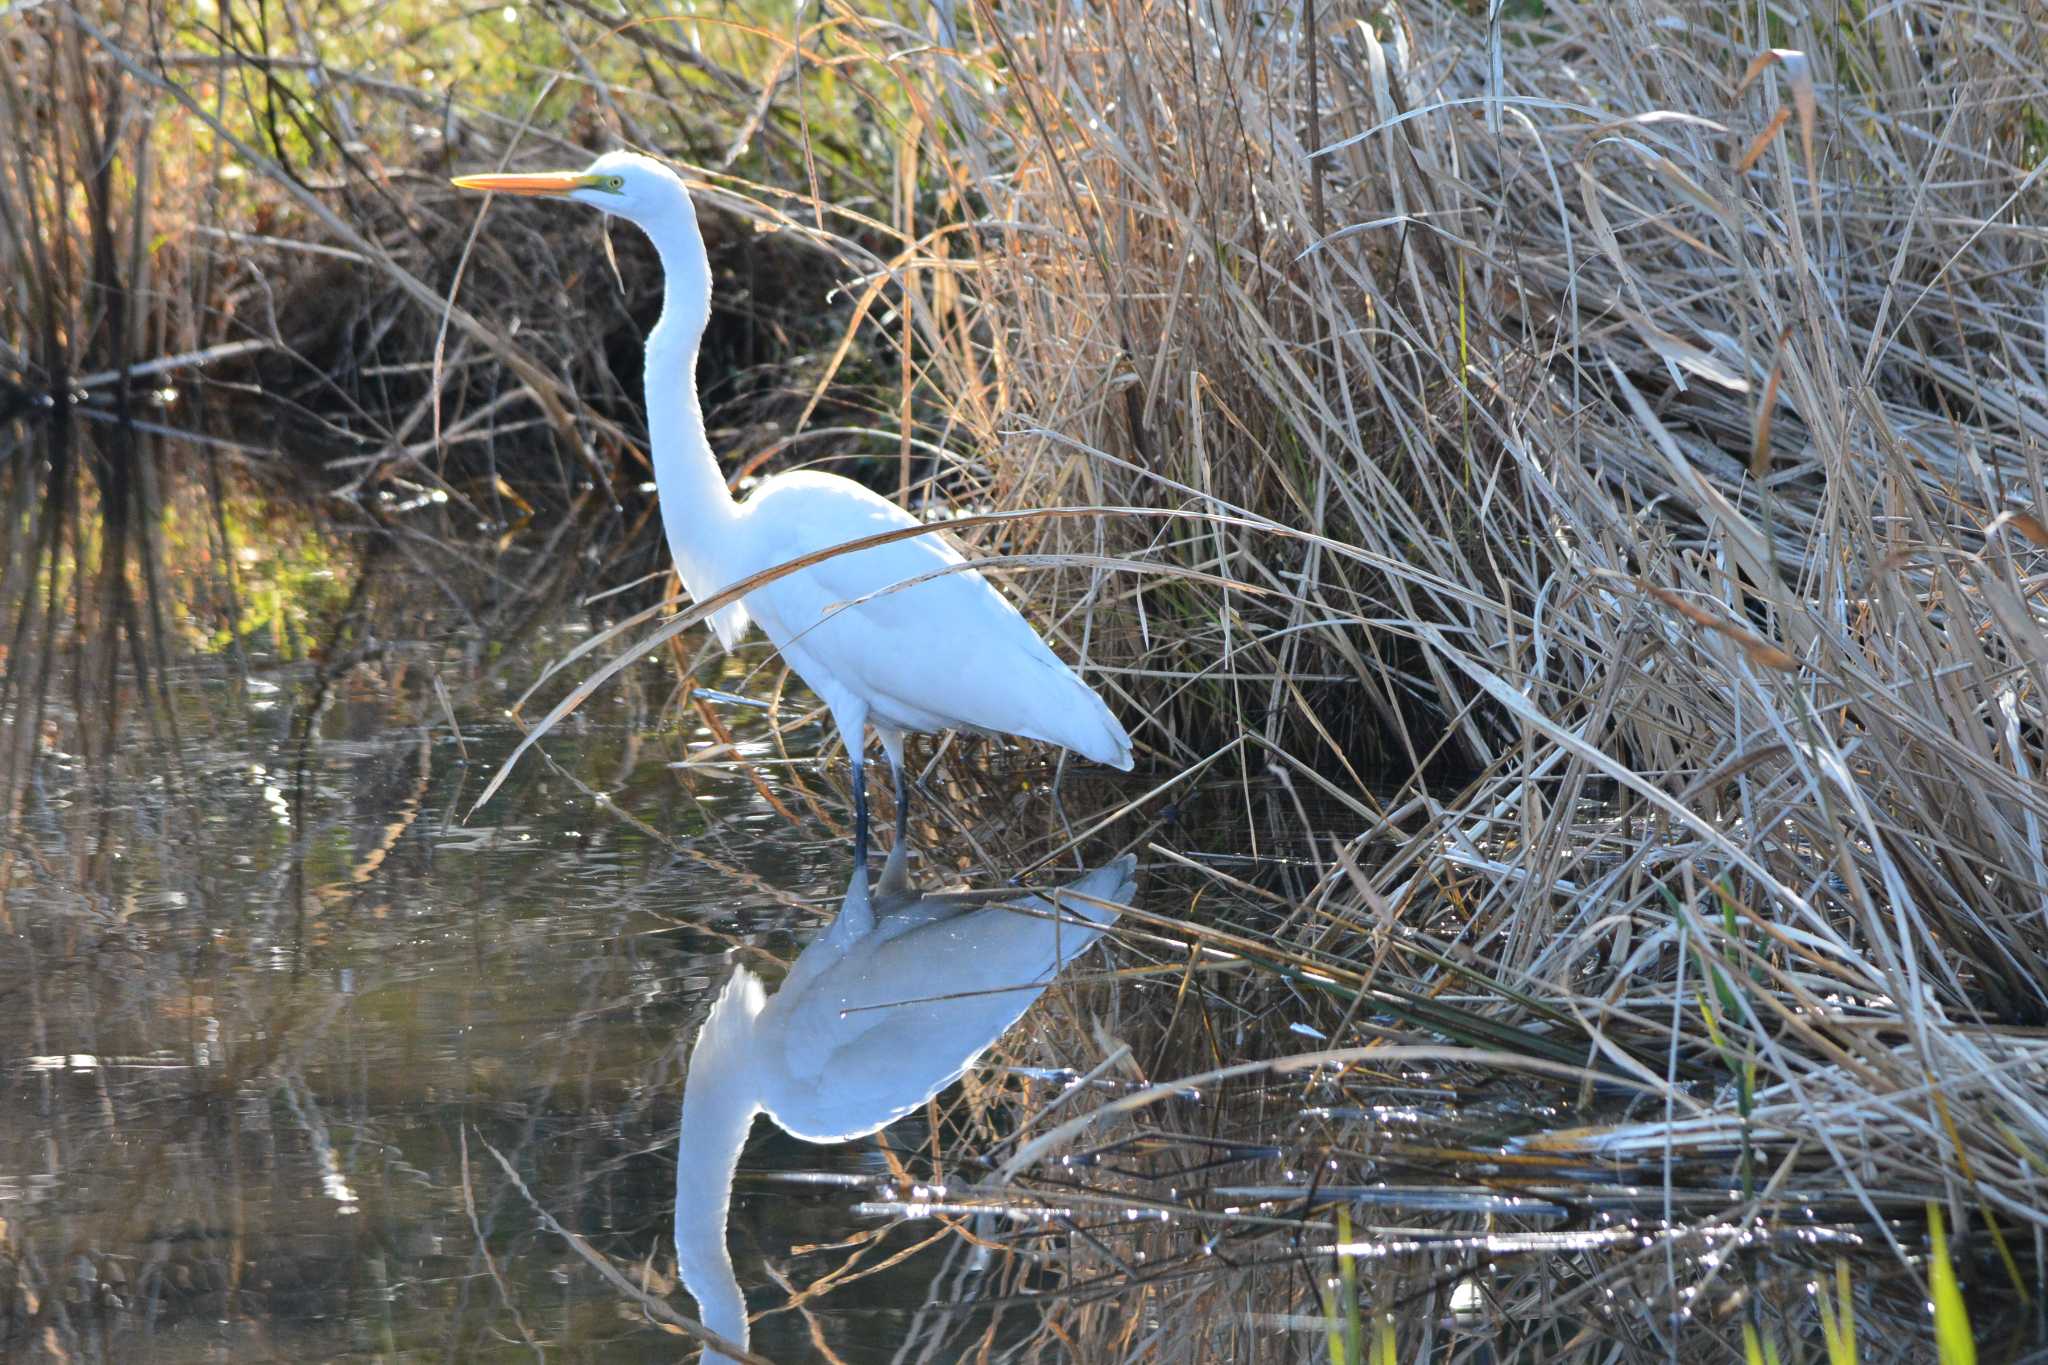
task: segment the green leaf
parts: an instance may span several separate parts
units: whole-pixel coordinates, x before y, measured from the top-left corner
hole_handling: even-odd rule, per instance
[[[1977,1356],[1968,1314],[1949,1254],[1940,1205],[1930,1201],[1927,1206],[1932,1251],[1929,1269],[1929,1289],[1940,1365],[1976,1365]]]

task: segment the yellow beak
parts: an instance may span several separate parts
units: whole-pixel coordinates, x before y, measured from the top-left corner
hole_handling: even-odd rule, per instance
[[[528,196],[561,196],[582,188],[590,188],[598,177],[572,172],[543,172],[516,174],[482,174],[454,177],[451,183],[460,189]]]

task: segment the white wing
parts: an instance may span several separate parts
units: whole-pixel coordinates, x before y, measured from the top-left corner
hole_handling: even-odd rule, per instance
[[[1066,667],[1003,595],[975,570],[953,570],[963,558],[936,533],[835,557],[761,588],[746,599],[749,610],[815,691],[844,688],[868,704],[878,724],[918,730],[964,727],[1023,736],[1071,748],[1096,761],[1128,769],[1131,763],[1129,738],[1099,697]],[[797,474],[772,481],[747,504],[750,551],[759,568],[861,537],[921,524],[901,508],[844,479]]]

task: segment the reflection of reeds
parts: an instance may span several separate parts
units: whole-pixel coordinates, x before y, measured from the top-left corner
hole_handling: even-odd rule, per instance
[[[301,1344],[308,1358],[327,1358],[367,1339],[378,1350],[487,1349],[503,1310],[476,1282],[469,1236],[485,1237],[518,1307],[540,1301],[570,1261],[539,1234],[509,1187],[464,1191],[454,1156],[471,1128],[568,1204],[609,1209],[574,1223],[591,1235],[654,1235],[671,1168],[649,1154],[673,1135],[675,1023],[641,1018],[663,979],[661,955],[638,950],[659,909],[725,892],[714,877],[681,898],[660,847],[628,831],[620,876],[595,883],[567,841],[522,839],[516,831],[559,821],[559,802],[515,794],[504,831],[460,829],[462,770],[431,761],[458,709],[478,746],[479,691],[460,659],[470,620],[456,607],[421,601],[422,580],[388,552],[369,561],[359,594],[317,632],[336,646],[287,702],[309,716],[297,726],[202,682],[214,732],[176,788],[157,782],[137,715],[101,741],[115,750],[106,791],[56,758],[8,845],[25,869],[8,896],[16,919],[0,969],[0,1208],[0,1359],[184,1359],[213,1349],[255,1358]],[[600,1286],[540,1330],[589,1342],[629,1334]],[[68,705],[70,679],[60,645],[52,708]],[[617,770],[610,736],[579,768]],[[192,706],[187,669],[171,681],[175,701]],[[462,946],[422,954],[420,931]],[[509,613],[485,621],[514,636],[525,624]],[[424,1314],[412,1307],[423,1276],[433,1281]],[[443,853],[440,845],[467,838],[484,851]],[[565,927],[590,951],[564,952]],[[446,671],[445,698],[425,677]],[[360,648],[374,634],[396,647]]]
[[[138,684],[149,678],[167,657],[153,533],[161,500],[153,465],[152,437],[133,423],[145,398],[130,369],[187,323],[156,284],[149,245],[162,192],[150,158],[149,118],[130,84],[97,60],[77,29],[55,15],[13,13],[0,46],[0,248],[10,286],[0,293],[0,319],[11,408],[0,481],[7,512],[0,528],[0,646],[0,709],[16,716],[0,755],[0,796],[10,830],[35,769],[45,726],[52,727],[104,779],[123,702],[122,669],[131,668]],[[64,647],[72,694],[54,707],[48,692]],[[4,896],[12,860],[0,851],[0,896]]]

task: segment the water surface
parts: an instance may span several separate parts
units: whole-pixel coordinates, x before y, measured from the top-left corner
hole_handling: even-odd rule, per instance
[[[44,691],[9,691],[7,725],[34,725],[41,758],[16,788],[0,883],[0,1355],[76,1359],[672,1359],[696,1349],[659,1318],[697,1309],[676,1281],[676,1142],[689,1050],[714,1000],[742,967],[774,987],[830,922],[848,888],[847,789],[826,721],[758,644],[723,660],[696,634],[635,664],[563,722],[482,810],[470,808],[530,723],[610,651],[573,663],[512,717],[520,692],[627,606],[561,591],[511,613],[394,555],[309,568],[303,629],[281,601],[232,648],[194,628],[164,670],[120,670],[112,693],[60,668]],[[1878,1307],[1892,1262],[1817,1154],[1781,1167],[1767,1216],[1748,1215],[1741,1152],[1693,1163],[1551,1154],[1526,1139],[1637,1113],[1635,1092],[1426,1060],[1318,1065],[1181,1084],[1234,1063],[1373,1044],[1585,1055],[1562,1021],[1481,1017],[1453,990],[1427,996],[1299,965],[1372,960],[1373,939],[1334,948],[1313,908],[1328,848],[1366,823],[1358,810],[1228,759],[1077,840],[1152,784],[978,741],[931,765],[915,828],[920,879],[998,887],[1021,871],[1050,886],[1133,847],[1140,856],[1135,905],[963,1079],[871,1138],[811,1145],[756,1120],[738,1162],[728,1244],[764,1356],[872,1361],[1070,1358],[1071,1346],[1166,1360],[1200,1344],[1235,1360],[1328,1356],[1329,1317],[1350,1302],[1388,1305],[1406,1343],[1477,1361],[1511,1342],[1547,1351],[1612,1337],[1656,1353],[1720,1341],[1745,1302],[1808,1331],[1815,1273],[1856,1255],[1867,1323],[1918,1309],[1911,1281]],[[1165,1081],[1147,1105],[1078,1131],[994,1192],[986,1178],[1028,1136]],[[1905,1239],[1922,1193],[1872,1191]],[[1686,1082],[1705,1098],[1721,1083],[1705,1064]],[[927,990],[942,997],[949,974],[936,952]]]
[[[668,1238],[685,1045],[738,962],[774,978],[837,908],[849,868],[843,777],[813,759],[825,727],[801,723],[775,741],[762,711],[719,701],[669,708],[676,672],[664,656],[586,704],[482,812],[467,810],[519,735],[503,708],[589,627],[571,608],[482,671],[462,638],[404,640],[347,670],[259,657],[246,687],[226,655],[184,660],[164,681],[173,706],[165,724],[125,718],[103,764],[73,755],[65,737],[96,723],[53,694],[47,748],[13,839],[5,909],[12,949],[1,958],[0,1209],[13,1277],[0,1286],[0,1339],[84,1358],[510,1354],[673,1359],[680,1346],[543,1227],[541,1210],[688,1314]],[[892,1177],[887,1146],[916,1148],[929,1136],[915,1116],[876,1140],[813,1147],[758,1125],[735,1193],[732,1240],[743,1282],[759,1290],[767,1257],[805,1277],[845,1259],[850,1238],[875,1262],[925,1237],[852,1212]],[[945,1257],[933,1246],[810,1308],[845,1360],[890,1359]],[[742,692],[780,682],[758,647],[700,680]],[[812,1330],[797,1313],[763,1320],[755,1341],[769,1355],[805,1354]],[[1048,774],[1012,764],[997,782],[1022,796]],[[779,714],[797,723],[805,708],[792,692]],[[790,1248],[823,1245],[814,1270]]]

